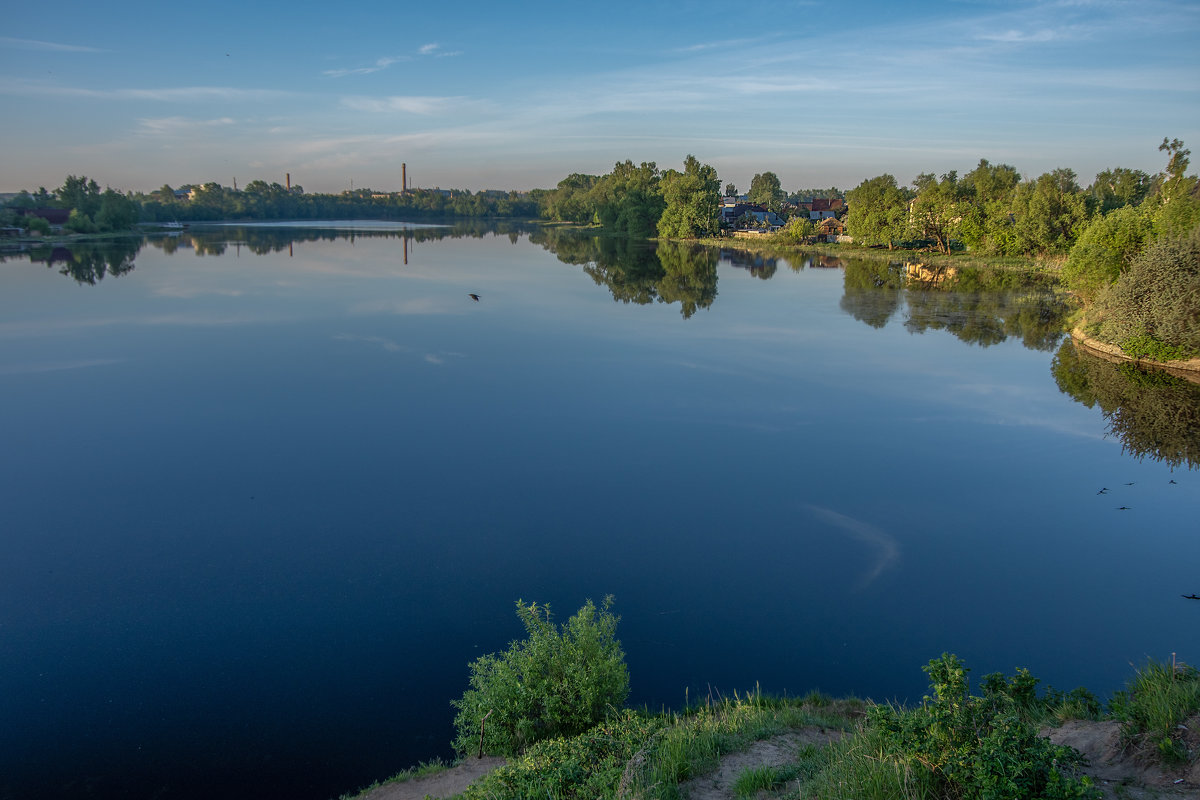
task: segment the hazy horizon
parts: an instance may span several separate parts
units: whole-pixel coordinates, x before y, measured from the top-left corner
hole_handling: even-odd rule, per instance
[[[1074,0],[1006,3],[966,0],[913,4],[866,3],[847,9],[809,0],[761,9],[706,2],[575,7],[541,2],[522,4],[519,11],[489,4],[460,3],[451,15],[436,7],[362,3],[336,9],[304,3],[234,4],[221,0],[198,14],[187,8],[129,1],[106,7],[67,2],[52,16],[31,5],[9,8],[0,42],[0,88],[7,110],[0,127],[5,159],[0,191],[57,187],[67,174],[84,174],[118,190],[151,191],[164,184],[291,182],[310,192],[339,192],[350,187],[399,190],[403,162],[413,186],[480,190],[550,188],[571,172],[602,174],[624,159],[678,168],[688,153],[716,167],[722,181],[745,191],[754,173],[774,171],[786,190],[854,185],[887,171],[906,184],[920,172],[968,171],[982,158],[1012,165],[1029,178],[1059,166],[1074,169],[1085,186],[1099,170],[1120,166],[1158,173],[1167,159],[1155,149],[1165,136],[1200,145],[1199,7],[1191,2]]]

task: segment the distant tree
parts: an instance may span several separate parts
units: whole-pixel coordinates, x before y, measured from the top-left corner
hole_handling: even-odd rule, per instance
[[[963,198],[959,205],[961,214],[957,227],[958,235],[967,246],[975,250],[994,253],[1003,252],[1012,235],[1010,208],[1015,189],[1020,183],[1020,175],[1014,167],[1004,164],[992,165],[985,159],[981,159],[977,167],[961,179]]]
[[[1118,208],[1140,205],[1149,193],[1154,182],[1150,176],[1140,170],[1117,167],[1099,172],[1087,192],[1099,211],[1106,214]]]
[[[615,164],[613,171],[603,176],[588,194],[589,201],[593,204],[597,221],[609,231],[644,238],[653,236],[665,205],[659,186],[660,175],[655,162],[643,162],[639,167],[628,160]]]
[[[749,202],[761,205],[770,210],[778,212],[787,196],[782,189],[779,178],[772,171],[754,175],[748,195]]]
[[[732,183],[726,183],[724,189],[724,197],[737,197],[737,191],[736,186]]]
[[[660,178],[660,188],[666,205],[657,224],[658,236],[665,238],[695,238],[716,233],[719,229],[720,182],[715,169],[709,165],[701,164],[692,154],[685,158],[684,171],[667,170]]]
[[[798,244],[805,242],[816,234],[816,224],[809,218],[802,216],[793,216],[776,235],[781,238]]]
[[[100,202],[100,188],[95,180],[90,180],[85,176],[78,176],[70,175],[64,181],[63,185],[55,190],[54,197],[57,207],[65,209],[76,209],[83,215],[91,217],[99,210]]]
[[[941,176],[940,180],[931,173],[922,173],[912,182],[917,192],[911,206],[910,224],[913,235],[921,239],[933,240],[939,250],[946,253],[950,251],[951,241],[958,238],[958,225],[962,218],[962,202],[966,197],[966,189],[959,183],[956,170]]]
[[[886,244],[891,250],[894,242],[903,239],[908,220],[908,207],[909,195],[897,185],[896,179],[890,173],[865,180],[857,187],[847,192],[847,233],[855,239],[857,243],[869,245]]]
[[[1170,157],[1165,171],[1161,178],[1160,207],[1156,216],[1156,225],[1163,235],[1176,237],[1185,235],[1200,223],[1200,183],[1195,176],[1186,176],[1190,153],[1179,139],[1169,141],[1165,138],[1158,150],[1168,152]]]
[[[101,196],[100,206],[95,217],[96,226],[102,231],[120,231],[129,229],[137,222],[139,213],[138,205],[131,199],[111,189],[106,189]]]
[[[1060,168],[1018,185],[1010,208],[1014,218],[1013,237],[1008,247],[1010,255],[1052,254],[1066,252],[1072,246],[1088,219],[1087,204],[1076,181],[1075,173],[1071,169]]]
[[[589,193],[599,180],[599,176],[574,173],[559,181],[555,190],[547,194],[543,207],[543,216],[552,220],[567,222],[585,223],[592,222],[594,218],[594,208],[588,197]]]

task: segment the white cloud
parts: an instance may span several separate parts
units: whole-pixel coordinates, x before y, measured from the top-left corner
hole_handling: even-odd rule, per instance
[[[372,65],[364,67],[325,70],[322,74],[332,77],[344,77],[350,75],[356,75],[369,74],[381,71],[396,63],[411,60],[408,56],[396,56],[394,57],[385,57],[377,59]]]

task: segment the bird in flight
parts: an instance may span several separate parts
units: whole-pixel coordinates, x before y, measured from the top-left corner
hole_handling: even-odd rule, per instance
[[[477,294],[473,293],[469,293],[468,295],[472,300],[477,302],[480,300],[480,296]]]

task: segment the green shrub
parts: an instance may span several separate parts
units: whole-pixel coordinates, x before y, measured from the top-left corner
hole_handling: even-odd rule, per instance
[[[611,613],[612,597],[608,596],[598,610],[591,599],[560,628],[551,621],[550,608],[517,600],[517,613],[528,634],[525,640],[512,642],[504,653],[484,655],[471,664],[470,687],[453,705],[456,709],[454,749],[462,755],[479,749],[480,731],[484,725],[483,750],[491,754],[510,756],[520,753],[536,741],[580,734],[623,705],[629,691],[628,673],[620,643],[614,636],[619,618]]]
[[[468,788],[462,796],[465,800],[523,800],[527,798],[555,798],[560,800],[611,798],[621,783],[628,764],[665,723],[661,718],[646,718],[628,709],[579,735],[569,738],[555,738],[536,743],[509,764],[495,770]]]
[[[1107,342],[1120,345],[1128,342],[1157,348],[1161,345],[1186,354],[1200,353],[1200,225],[1184,237],[1157,240],[1135,259],[1115,284],[1100,293],[1089,315],[1096,323],[1099,337]]]
[[[1078,754],[1038,736],[1035,726],[1027,721],[1041,703],[1035,693],[1036,680],[1024,669],[1008,680],[993,674],[984,679],[985,696],[977,697],[968,693],[967,669],[955,655],[945,654],[925,667],[934,692],[922,708],[906,711],[877,705],[868,715],[873,735],[882,737],[882,751],[900,765],[923,765],[946,794],[957,797],[996,800],[1091,798],[1099,796],[1088,778],[1078,778],[1062,770],[1080,763]],[[906,770],[897,770],[896,775],[907,776]]]
[[[1154,232],[1153,218],[1140,207],[1126,206],[1103,216],[1095,217],[1087,226],[1071,249],[1061,274],[1064,282],[1069,288],[1086,299],[1091,300],[1104,288],[1114,283],[1132,259],[1143,251]]]

